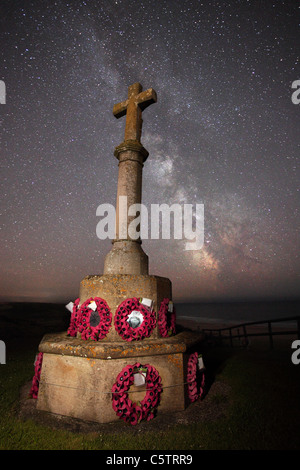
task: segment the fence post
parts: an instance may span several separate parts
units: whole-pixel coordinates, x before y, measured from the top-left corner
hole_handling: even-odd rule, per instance
[[[230,340],[230,346],[233,347],[232,331],[232,330],[233,329],[229,328]]]
[[[219,343],[221,346],[222,342],[222,333],[220,329],[219,331]]]
[[[245,346],[248,346],[248,340],[247,336],[246,327],[244,324],[243,326],[244,340]]]
[[[273,342],[272,329],[271,322],[268,322],[269,339],[270,341],[270,349],[273,349]]]
[[[0,364],[6,364],[6,346],[4,342],[5,341],[0,340]]]

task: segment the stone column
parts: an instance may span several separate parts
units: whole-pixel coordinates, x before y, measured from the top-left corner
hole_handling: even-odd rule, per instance
[[[148,257],[143,251],[140,238],[136,239],[132,239],[128,233],[128,228],[130,224],[136,217],[136,215],[128,216],[128,208],[134,204],[141,204],[142,186],[142,174],[143,164],[148,156],[148,151],[136,140],[126,140],[116,148],[114,154],[119,159],[119,167],[116,210],[116,238],[113,242],[113,247],[106,257],[104,263],[104,274],[125,274],[148,275]],[[123,205],[126,200],[127,204]]]

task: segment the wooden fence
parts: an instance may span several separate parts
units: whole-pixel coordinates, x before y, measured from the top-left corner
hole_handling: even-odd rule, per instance
[[[240,344],[246,346],[249,344],[249,337],[259,337],[268,336],[271,350],[274,347],[273,336],[278,335],[295,335],[295,339],[300,339],[300,316],[290,317],[284,318],[243,323],[237,325],[216,329],[201,329],[207,339],[212,339],[217,340],[221,343],[225,340],[229,340],[231,346],[233,346],[234,339],[238,339]],[[277,331],[272,328],[272,324],[278,324],[290,322],[295,322],[296,326],[295,329],[282,329]],[[255,326],[260,326],[265,324],[267,327],[267,332],[252,332],[248,330]]]

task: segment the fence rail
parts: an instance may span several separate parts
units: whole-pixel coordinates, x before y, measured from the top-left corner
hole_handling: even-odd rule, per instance
[[[270,348],[273,349],[274,345],[273,336],[280,335],[295,335],[300,341],[300,316],[295,316],[293,317],[289,317],[269,320],[265,320],[253,322],[242,323],[237,325],[230,326],[217,329],[208,329],[206,328],[202,330],[206,337],[211,338],[217,339],[221,342],[224,340],[229,340],[231,346],[233,346],[233,339],[239,339],[245,346],[249,344],[248,338],[253,337],[257,337],[268,336],[269,340]],[[290,329],[275,331],[272,328],[272,324],[277,323],[283,323],[292,322],[296,322],[296,329]],[[267,332],[250,332],[248,328],[259,325],[263,325],[267,325]],[[228,332],[228,334],[223,334],[223,332]],[[234,331],[237,330],[237,333]]]

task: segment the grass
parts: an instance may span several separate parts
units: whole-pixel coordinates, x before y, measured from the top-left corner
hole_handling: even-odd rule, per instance
[[[218,442],[210,443],[208,448],[229,449],[300,449],[300,408],[299,404],[300,388],[300,371],[290,360],[290,351],[283,350],[267,351],[256,351],[238,350],[225,362],[222,374],[232,387],[233,403],[228,417],[218,425],[219,437]],[[216,424],[212,424],[210,428],[212,433]]]
[[[215,421],[188,425],[177,425],[169,431],[160,432],[126,433],[115,434],[94,432],[85,434],[56,430],[37,424],[31,420],[21,421],[15,413],[21,386],[32,378],[33,372],[33,363],[37,349],[38,340],[34,341],[23,339],[23,341],[7,343],[7,364],[0,366],[0,449],[19,450],[23,449],[56,450],[75,450],[79,449],[90,450],[193,450],[244,449],[255,450],[300,449],[300,367],[291,363],[291,350],[286,349],[269,351],[233,349],[222,347],[208,349],[205,356],[206,368],[215,374],[216,379],[228,383],[232,389],[227,415]],[[220,393],[213,398],[213,403],[221,403],[228,399]]]

